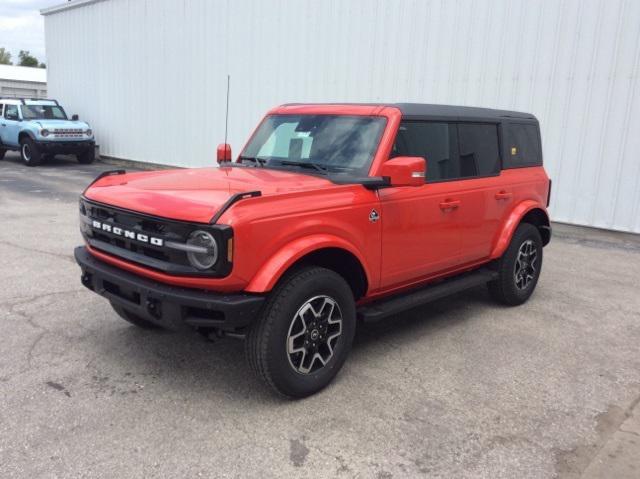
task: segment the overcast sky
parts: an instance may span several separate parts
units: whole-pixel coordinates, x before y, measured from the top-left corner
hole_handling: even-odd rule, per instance
[[[41,61],[46,61],[44,38],[44,21],[38,10],[51,6],[65,3],[65,0],[0,0],[0,47],[4,47],[12,53],[12,63],[17,63],[19,50],[28,50]]]

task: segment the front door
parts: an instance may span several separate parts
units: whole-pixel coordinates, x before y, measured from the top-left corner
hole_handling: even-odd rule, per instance
[[[393,187],[380,190],[382,234],[382,288],[412,283],[452,267],[459,263],[460,247],[460,233],[458,225],[459,205],[456,198],[451,193],[451,183],[441,181],[448,178],[457,154],[457,139],[456,126],[446,123],[409,121],[401,123],[391,156],[418,156],[427,158],[426,183],[419,187]]]

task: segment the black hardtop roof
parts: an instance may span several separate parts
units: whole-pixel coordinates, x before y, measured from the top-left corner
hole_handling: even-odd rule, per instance
[[[404,119],[425,119],[493,121],[495,122],[507,120],[514,120],[518,121],[523,120],[537,121],[536,117],[532,114],[528,113],[487,108],[438,104],[408,103],[312,103],[308,104],[300,103],[289,103],[281,106],[318,105],[342,105],[385,106],[399,108]]]
[[[528,113],[477,107],[459,106],[435,104],[405,103],[388,104],[388,105],[399,108],[404,118],[437,118],[491,120],[519,119],[532,120],[536,120],[535,116]]]

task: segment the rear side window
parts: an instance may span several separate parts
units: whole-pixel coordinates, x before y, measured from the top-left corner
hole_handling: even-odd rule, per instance
[[[506,153],[504,163],[504,168],[515,168],[523,166],[538,166],[542,164],[542,160],[539,131],[536,124],[508,123],[504,125],[504,133]]]
[[[489,176],[498,174],[500,170],[500,164],[497,125],[491,124],[468,124],[462,123],[458,125],[459,150],[460,160],[460,177]]]

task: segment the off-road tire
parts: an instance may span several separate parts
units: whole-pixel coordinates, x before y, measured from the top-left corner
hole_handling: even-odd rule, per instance
[[[20,140],[20,149],[21,157],[23,161],[26,165],[31,167],[40,165],[42,160],[42,156],[35,142],[29,137],[25,136],[24,138]]]
[[[541,236],[538,228],[533,225],[526,223],[521,223],[516,230],[507,249],[502,256],[497,262],[496,267],[499,275],[497,279],[487,284],[489,292],[492,298],[501,303],[511,306],[520,305],[527,301],[535,289],[541,272],[543,256],[543,248]],[[517,284],[516,273],[516,265],[521,247],[531,240],[536,253],[535,270],[525,288],[519,288]]]
[[[119,305],[115,303],[111,302],[110,304],[114,310],[121,318],[130,323],[140,328],[145,329],[156,329],[160,327],[150,321],[140,317],[131,312]]]
[[[258,377],[279,394],[291,398],[302,398],[318,392],[329,384],[339,372],[350,351],[355,331],[356,317],[355,303],[352,291],[343,277],[328,269],[313,266],[299,269],[284,277],[271,292],[259,316],[248,332],[245,346],[246,358],[250,367]],[[303,374],[295,369],[287,349],[293,321],[305,304],[317,297],[328,297],[338,305],[342,320],[341,331],[332,350],[332,356],[318,370]]]
[[[94,162],[95,158],[95,149],[91,148],[77,155],[76,154],[77,161],[81,164],[90,164]]]

